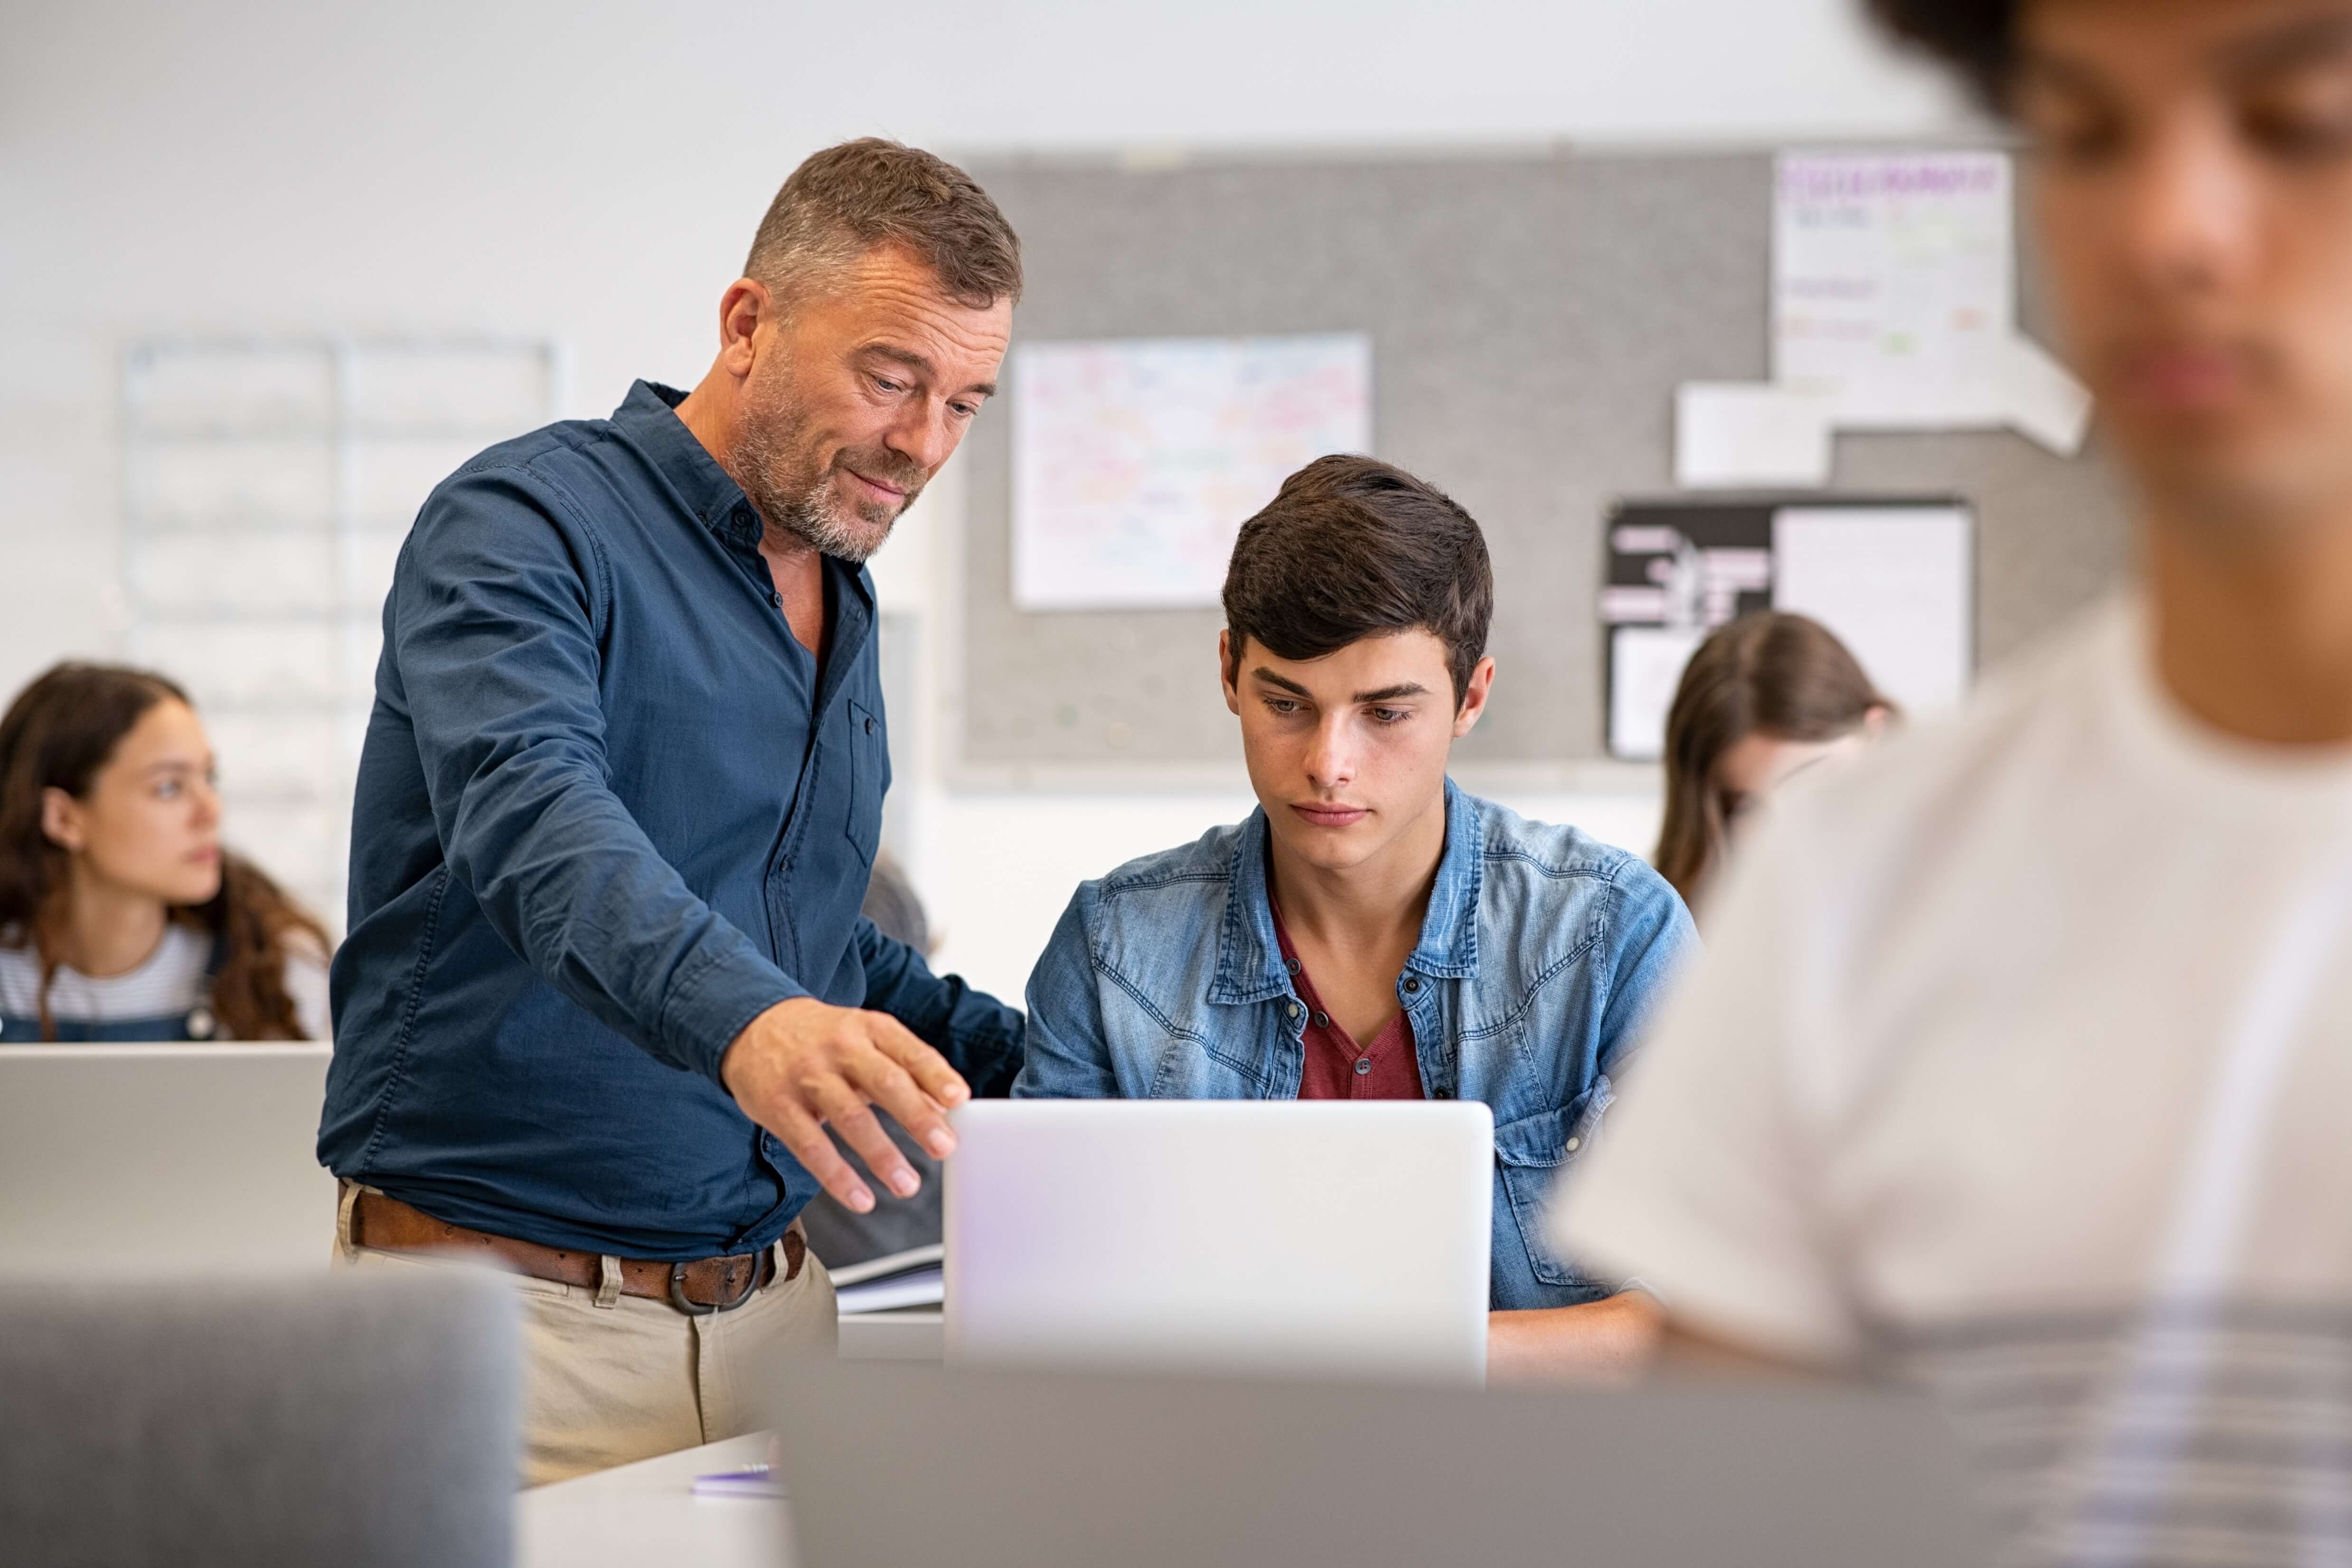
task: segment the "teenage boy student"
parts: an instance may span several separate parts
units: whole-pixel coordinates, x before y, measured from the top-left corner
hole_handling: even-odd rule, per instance
[[[1941,1387],[1980,1454],[2012,1562],[2258,1563],[2352,1561],[2352,5],[2341,0],[2028,0],[2019,5],[1884,0],[1882,13],[1969,68],[2028,132],[2037,224],[2075,365],[2137,490],[2138,588],[1990,688],[1957,724],[1902,741],[1786,803],[1711,907],[1710,954],[1668,1013],[1600,1154],[1569,1195],[1560,1233],[1584,1252],[1657,1284],[1681,1337],[1782,1363],[1900,1368]]]
[[[1490,1366],[1494,1374],[1608,1371],[1636,1364],[1653,1345],[1658,1315],[1650,1299],[1581,1272],[1549,1249],[1540,1221],[1558,1169],[1577,1157],[1611,1095],[1609,1081],[1694,934],[1678,895],[1641,861],[1568,828],[1537,824],[1457,789],[1445,776],[1450,749],[1483,716],[1496,668],[1484,653],[1494,596],[1484,537],[1465,510],[1410,474],[1362,456],[1330,456],[1300,470],[1240,532],[1223,591],[1223,678],[1260,810],[1184,847],[1140,859],[1078,889],[1032,977],[1020,1096],[1478,1099],[1493,1107],[1497,1153],[1491,1281]],[[1400,1267],[1411,1267],[1412,1237],[1399,1236]]]

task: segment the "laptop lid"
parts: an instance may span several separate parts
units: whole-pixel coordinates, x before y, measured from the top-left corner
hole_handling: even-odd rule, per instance
[[[946,1165],[946,1355],[950,1362],[1166,1367],[1479,1382],[1484,1378],[1493,1189],[1492,1118],[1478,1103],[1043,1101],[974,1101],[953,1113],[959,1151]]]
[[[165,1044],[0,1046],[0,1270],[326,1269],[333,1248],[337,1186],[315,1154],[331,1045],[323,1044]]]
[[[1980,1568],[1985,1560],[1957,1448],[1939,1414],[1920,1397],[1886,1391],[1774,1381],[1617,1390],[1492,1390],[963,1369],[881,1363],[810,1363],[784,1376],[775,1422],[798,1562],[807,1568],[892,1568],[953,1562],[962,1568],[1288,1568],[1328,1563],[1372,1568],[1570,1563],[1639,1568]]]

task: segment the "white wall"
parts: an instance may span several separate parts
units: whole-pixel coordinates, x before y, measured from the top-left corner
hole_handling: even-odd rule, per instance
[[[149,333],[494,331],[561,340],[572,350],[572,409],[603,413],[638,374],[689,383],[708,362],[714,307],[775,183],[809,150],[852,134],[886,132],[955,153],[1015,148],[1341,146],[1895,136],[1950,131],[1961,112],[1939,82],[1867,37],[1849,0],[1206,0],[1152,6],[1093,0],[848,5],[414,0],[389,5],[269,0],[213,5],[0,0],[0,693],[62,653],[116,653],[122,644],[116,394],[124,344]],[[996,794],[948,789],[931,743],[913,790],[917,872],[954,962],[982,983],[1013,992],[1074,881],[1240,811],[1241,794]],[[1655,807],[1638,794],[1502,791],[1515,804],[1643,844]],[[949,496],[877,562],[895,604],[928,612],[948,558],[916,537],[954,521]],[[266,825],[230,823],[251,842]]]

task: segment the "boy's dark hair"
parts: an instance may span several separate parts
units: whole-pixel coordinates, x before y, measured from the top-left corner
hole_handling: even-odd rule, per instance
[[[1391,465],[1362,455],[1340,455],[1318,458],[1286,479],[1275,499],[1241,527],[1222,595],[1231,637],[1227,677],[1237,681],[1244,643],[1252,638],[1281,658],[1304,661],[1326,655],[1365,637],[1421,629],[1445,643],[1457,709],[1485,649],[1492,615],[1493,582],[1488,553],[1479,527],[1465,510],[1435,487]]]
[[[2014,56],[2018,0],[1867,0],[1868,10],[1897,37],[1930,50],[1960,71],[1984,103],[1997,110],[2005,108]]]

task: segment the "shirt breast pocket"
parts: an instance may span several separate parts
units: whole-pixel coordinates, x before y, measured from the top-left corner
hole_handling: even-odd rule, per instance
[[[1612,1095],[1606,1078],[1597,1080],[1591,1091],[1564,1110],[1519,1118],[1495,1130],[1496,1160],[1501,1185],[1536,1279],[1545,1285],[1567,1287],[1589,1286],[1596,1282],[1551,1250],[1545,1224],[1559,1183],[1590,1142]]]
[[[890,779],[887,731],[881,715],[853,700],[846,703],[849,733],[846,747],[849,760],[849,803],[845,832],[863,862],[870,864],[879,845],[883,802]]]

